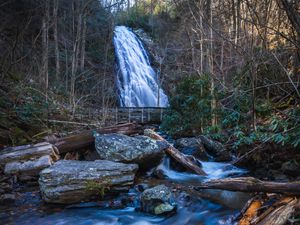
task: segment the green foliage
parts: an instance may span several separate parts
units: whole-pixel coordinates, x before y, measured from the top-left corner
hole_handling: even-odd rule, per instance
[[[39,92],[31,88],[26,88],[28,89],[16,89],[16,95],[20,96],[17,100],[17,103],[14,108],[16,114],[20,121],[27,124],[33,123],[47,117],[47,113],[49,105],[47,101],[45,101],[45,96]]]
[[[169,134],[184,133],[193,131],[199,131],[203,127],[208,126],[212,117],[211,102],[212,97],[210,88],[211,81],[209,75],[204,75],[200,78],[195,76],[188,77],[182,80],[178,85],[176,89],[176,95],[170,99],[170,109],[162,124],[162,128],[166,130]]]
[[[289,144],[296,148],[300,146],[300,110],[299,105],[298,107],[287,110],[285,118],[284,118],[277,116],[273,116],[271,120],[271,122],[269,126],[269,129],[274,133],[271,139],[273,141],[278,144],[285,145]]]
[[[268,99],[258,98],[255,103],[256,117],[264,121],[263,123],[258,123],[256,131],[251,129],[252,111],[252,101],[250,91],[236,90],[230,93],[226,93],[214,90],[213,92],[216,100],[223,103],[217,105],[218,108],[213,112],[211,108],[212,92],[210,88],[211,81],[208,75],[204,75],[201,77],[191,76],[184,79],[176,86],[176,95],[170,99],[170,109],[162,124],[162,128],[171,135],[194,135],[202,132],[209,135],[213,138],[222,141],[230,141],[233,145],[233,149],[237,149],[241,146],[249,146],[258,143],[271,142],[285,146],[300,147],[300,107],[298,106],[279,114],[274,113],[274,106]],[[218,124],[211,127],[211,121],[213,113],[218,117]]]
[[[150,15],[143,7],[139,6],[130,8],[129,11],[122,11],[118,13],[118,17],[117,23],[123,25],[125,25],[132,28],[141,28],[145,30],[146,32],[150,32],[151,31],[151,27],[149,23]]]

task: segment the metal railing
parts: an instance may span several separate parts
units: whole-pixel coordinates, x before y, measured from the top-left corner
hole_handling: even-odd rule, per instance
[[[84,112],[77,112],[74,116],[80,120],[88,119],[89,120],[98,120],[102,121],[105,120],[110,121],[110,123],[114,122],[115,124],[128,122],[149,123],[159,123],[162,121],[167,109],[168,108],[156,107],[118,107],[114,108],[89,108],[84,110]]]

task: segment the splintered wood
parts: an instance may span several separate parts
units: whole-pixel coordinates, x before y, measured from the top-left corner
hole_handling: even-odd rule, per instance
[[[300,203],[300,199],[295,197],[282,197],[274,203],[270,205],[268,205],[266,200],[256,199],[251,201],[244,213],[242,213],[242,217],[239,221],[238,225],[282,225],[286,224],[293,214],[298,208],[299,211]],[[266,204],[262,203],[265,202]]]

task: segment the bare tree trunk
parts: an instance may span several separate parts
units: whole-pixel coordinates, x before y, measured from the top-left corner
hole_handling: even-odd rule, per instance
[[[254,131],[258,130],[257,129],[256,122],[257,119],[255,102],[256,102],[256,91],[257,75],[256,66],[254,65],[251,66],[252,83],[252,111],[253,127]],[[253,61],[252,63],[254,63]]]
[[[206,175],[206,173],[197,165],[189,158],[187,157],[170,144],[162,137],[154,131],[150,129],[146,129],[144,132],[144,135],[148,136],[153,139],[163,141],[169,145],[169,147],[165,149],[166,153],[167,153],[175,160],[183,166],[188,169],[199,175]]]
[[[199,21],[200,25],[200,74],[203,74],[203,63],[204,59],[203,54],[204,53],[203,50],[203,38],[204,40],[203,35],[203,19],[201,15],[200,16],[200,23]]]
[[[86,25],[87,21],[86,15],[84,16],[83,17],[83,25],[82,32],[81,49],[80,66],[80,71],[82,72],[84,71],[85,61],[85,55],[86,51],[85,53],[86,40],[87,24]]]
[[[68,50],[66,42],[66,40],[64,40],[65,50],[65,90],[67,94],[69,87],[69,61],[68,54]]]
[[[217,124],[217,120],[215,111],[217,106],[217,103],[215,93],[214,73],[214,65],[213,44],[213,27],[212,29],[213,24],[212,5],[212,4],[211,0],[208,0],[207,3],[209,5],[207,5],[209,13],[210,27],[210,38],[209,57],[209,61],[211,77],[211,93],[212,99],[211,103],[212,117],[212,122],[211,120],[212,126],[216,126]]]
[[[47,0],[45,4],[45,13],[43,17],[42,24],[42,50],[43,48],[42,55],[42,66],[41,79],[41,83],[44,87],[46,96],[46,101],[48,100],[47,95],[48,97],[48,86],[49,86],[48,82],[49,78],[48,71],[48,54],[49,50],[48,43],[48,39],[49,21],[49,1]]]
[[[71,72],[70,91],[70,104],[71,104],[73,108],[73,113],[75,109],[75,88],[76,78],[78,67],[78,60],[79,56],[80,42],[82,30],[82,13],[80,7],[80,1],[77,1],[77,10],[75,10],[74,15],[75,19],[77,17],[76,35],[75,38],[73,45],[72,59]]]
[[[295,58],[293,63],[294,68],[294,72],[295,74],[300,73],[300,22],[299,1],[294,1],[284,0],[280,0],[283,7],[291,23],[297,34],[296,37],[296,41],[295,39],[296,45]]]
[[[236,11],[237,13],[236,7],[235,0],[232,0],[231,4],[232,12],[232,19],[233,25],[232,23],[233,34],[235,46],[237,43],[237,18]]]
[[[55,48],[55,52],[56,68],[56,80],[59,81],[60,69],[60,57],[59,52],[58,35],[58,0],[53,0],[53,35]]]

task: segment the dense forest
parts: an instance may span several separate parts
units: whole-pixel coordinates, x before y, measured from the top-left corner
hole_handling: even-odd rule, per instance
[[[4,1],[1,5],[1,13],[3,20],[1,24],[1,115],[1,139],[7,143],[25,142],[37,134],[37,129],[25,136],[31,125],[43,126],[44,133],[51,125],[47,120],[55,118],[56,114],[69,118],[75,111],[88,106],[112,107],[118,104],[114,81],[114,66],[113,27],[117,24],[124,24],[135,29],[141,28],[149,34],[153,40],[154,59],[153,63],[160,72],[160,82],[171,98],[171,112],[164,124],[171,133],[186,132],[234,130],[234,136],[242,137],[240,142],[253,142],[257,139],[271,139],[280,144],[290,144],[296,147],[300,143],[298,126],[299,108],[299,32],[299,5],[297,1],[137,1],[114,1],[110,2],[88,1],[49,1],[44,2],[34,1]],[[264,133],[272,133],[273,137],[260,137],[260,130]]]
[[[220,149],[219,144],[226,148],[226,154],[212,151],[216,161],[231,161],[231,165],[244,167],[250,170],[250,175],[260,179],[295,182],[300,180],[300,2],[296,0],[169,0],[23,0],[1,0],[0,5],[0,80],[0,149],[64,137],[92,129],[99,129],[109,125],[109,131],[121,131],[128,135],[135,132],[116,124],[115,114],[120,106],[117,75],[120,71],[120,61],[114,38],[116,26],[125,26],[136,35],[148,53],[151,66],[155,72],[158,91],[163,90],[168,97],[169,104],[161,118],[159,129],[168,138],[174,139],[199,137],[205,148]],[[299,198],[298,202],[288,201],[295,207],[286,214],[293,219],[283,223],[270,222],[262,223],[239,222],[239,224],[296,224],[299,219]],[[198,174],[203,173],[194,167],[195,161],[177,156],[173,146],[165,150],[184,166]],[[163,137],[150,134],[160,141],[165,141]],[[102,196],[106,187],[100,186]],[[89,187],[97,186],[99,184],[89,183]],[[273,217],[282,217],[283,214],[274,214]],[[77,147],[75,138],[72,147]],[[207,144],[211,140],[218,144]],[[108,143],[102,140],[103,147]],[[186,145],[178,142],[177,146]],[[89,117],[91,113],[98,116]]]

